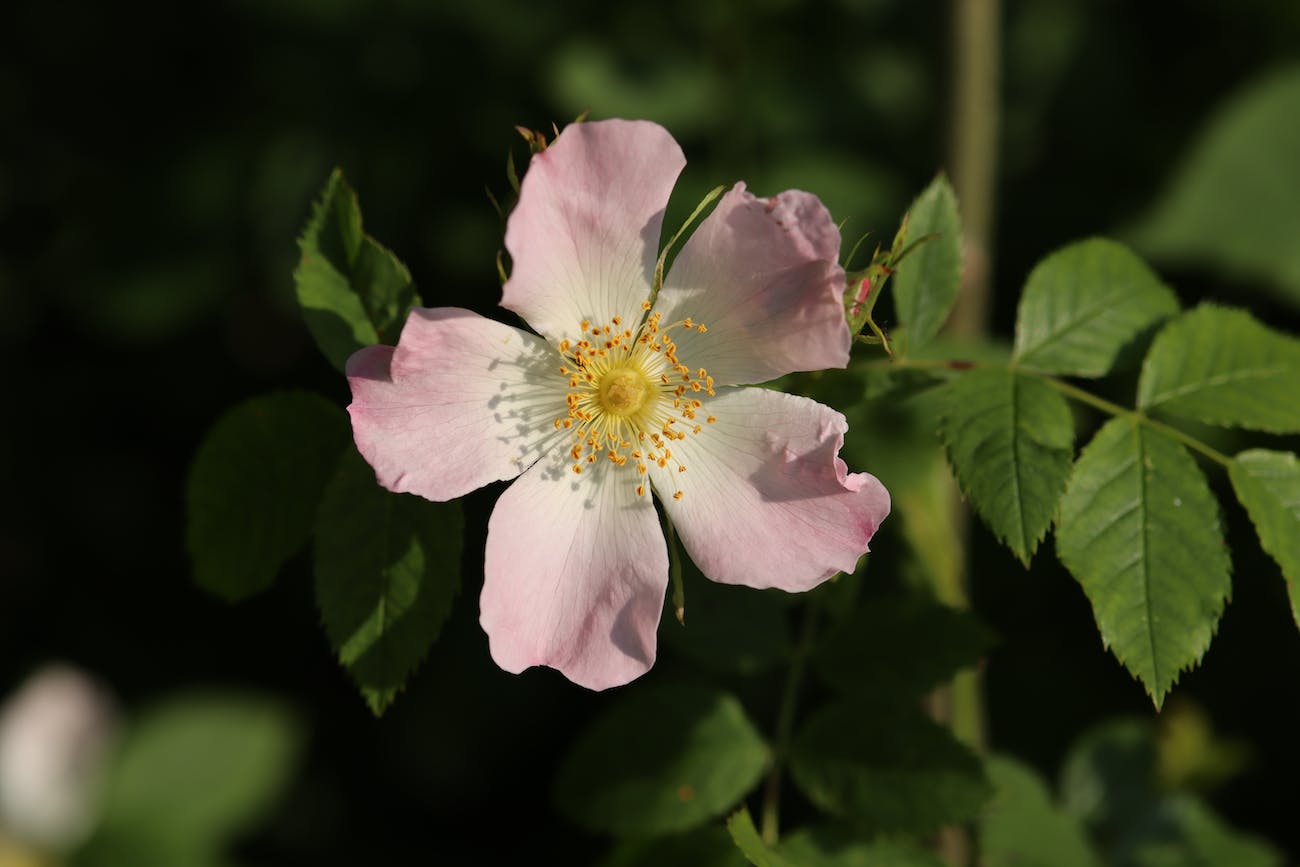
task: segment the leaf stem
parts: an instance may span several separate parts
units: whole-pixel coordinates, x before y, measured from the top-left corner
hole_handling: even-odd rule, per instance
[[[776,844],[779,838],[779,805],[784,766],[788,758],[799,694],[808,658],[814,643],[817,608],[816,600],[806,600],[804,604],[803,619],[799,639],[793,650],[779,709],[774,738],[772,767],[766,780],[762,805],[761,832],[763,841],[770,846]]]
[[[1153,419],[1138,410],[1132,410],[1104,399],[1062,380],[1042,374],[1032,374],[1062,394],[1073,399],[1091,406],[1110,415],[1130,418],[1179,442],[1209,459],[1225,467],[1230,466],[1230,458],[1207,444],[1171,426]]]
[[[1137,409],[1131,409],[1107,400],[1065,381],[1050,375],[1017,367],[1014,362],[1005,364],[952,359],[912,359],[896,358],[880,362],[908,369],[945,370],[959,371],[976,368],[1000,369],[1035,377],[1067,397],[1090,406],[1109,415],[1129,418],[1175,440],[1212,461],[1226,468],[1231,465],[1232,458],[1204,442],[1172,426],[1154,419]]]

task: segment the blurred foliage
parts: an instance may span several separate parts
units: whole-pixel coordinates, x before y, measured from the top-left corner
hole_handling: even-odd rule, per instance
[[[175,17],[74,0],[13,6],[0,37],[0,343],[11,362],[8,424],[0,426],[0,473],[15,513],[0,525],[0,693],[52,655],[77,661],[112,682],[130,708],[194,684],[250,684],[285,697],[313,729],[293,783],[280,734],[240,748],[242,725],[221,714],[196,726],[198,773],[232,749],[265,762],[238,785],[248,800],[210,801],[205,838],[240,865],[425,864],[434,838],[447,861],[593,863],[611,846],[545,806],[564,746],[622,696],[586,695],[546,672],[515,678],[492,667],[472,602],[457,605],[406,696],[379,722],[364,708],[316,621],[308,556],[290,555],[276,584],[243,606],[230,607],[190,584],[180,507],[195,445],[219,417],[254,393],[310,387],[346,403],[342,378],[319,358],[293,306],[294,240],[330,167],[340,164],[367,201],[366,228],[406,261],[426,303],[494,310],[501,225],[483,190],[501,193],[516,122],[540,129],[578,114],[648,117],[667,124],[692,158],[665,223],[676,226],[710,187],[742,178],[760,195],[795,185],[822,195],[850,237],[886,238],[908,200],[945,162],[948,39],[944,7],[891,0],[770,0],[608,4],[587,0],[547,9],[518,0],[442,3],[338,0],[198,5]],[[1294,73],[1300,6],[1279,0],[1165,6],[1061,0],[1006,0],[1004,16],[1004,99],[994,338],[1011,338],[1017,286],[1044,252],[1122,223],[1137,247],[1170,265],[1181,296],[1248,304],[1259,318],[1295,332]],[[986,661],[989,726],[994,746],[1049,769],[1094,721],[1150,708],[1101,646],[1086,599],[1049,557],[1026,571],[981,528],[962,546],[943,503],[952,483],[925,419],[923,377],[879,385],[882,401],[831,401],[851,419],[845,461],[878,474],[895,492],[896,521],[878,539],[869,585],[898,589],[911,573],[950,574],[964,557],[971,563],[973,604],[1002,638]],[[1269,847],[1228,828],[1246,828],[1300,853],[1291,800],[1300,714],[1286,687],[1300,672],[1300,653],[1276,565],[1256,546],[1247,514],[1232,506],[1224,512],[1238,577],[1212,653],[1179,684],[1230,742],[1248,742],[1253,759],[1216,762],[1198,734],[1171,734],[1182,770],[1166,780],[1224,781],[1206,794],[1218,812],[1143,782],[1123,796],[1125,768],[1148,768],[1146,734],[1105,746],[1120,762],[1071,756],[1058,801],[1126,864],[1276,863]],[[783,674],[759,642],[723,676],[767,734]],[[736,852],[713,826],[698,850],[673,838],[616,843],[609,864],[689,863],[678,851]],[[476,596],[490,490],[465,501],[464,599]],[[833,850],[802,835],[809,806],[788,786],[788,857]],[[702,653],[667,639],[654,677],[693,672]],[[688,631],[730,616],[688,584]],[[484,816],[509,817],[511,833],[485,835],[474,826]],[[1269,438],[1243,444],[1286,452],[1294,441]],[[1113,792],[1104,816],[1087,792]],[[1124,376],[1100,384],[1129,398]]]

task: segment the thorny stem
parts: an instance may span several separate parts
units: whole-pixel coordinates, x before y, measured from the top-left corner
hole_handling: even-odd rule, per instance
[[[779,804],[784,766],[788,757],[799,693],[808,657],[811,652],[815,637],[817,606],[816,600],[807,600],[804,604],[803,618],[800,637],[793,651],[778,714],[774,739],[772,766],[765,783],[761,821],[761,834],[765,843],[772,846],[779,840]]]

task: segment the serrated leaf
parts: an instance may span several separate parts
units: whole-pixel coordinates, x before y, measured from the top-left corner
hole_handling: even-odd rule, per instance
[[[268,589],[282,564],[307,542],[321,496],[350,437],[346,415],[336,406],[314,394],[288,391],[255,398],[230,411],[215,424],[198,450],[187,483],[187,546],[194,568],[194,580],[202,587],[234,602]]]
[[[1045,372],[1098,378],[1111,371],[1133,346],[1162,321],[1178,313],[1178,299],[1139,258],[1124,246],[1108,239],[1096,238],[1077,242],[1050,254],[1033,269],[1026,283],[1018,308],[1013,358],[1024,368]]]
[[[1166,326],[1156,338],[1144,362],[1138,388],[1139,407],[1213,424],[1282,433],[1300,432],[1300,401],[1296,387],[1300,379],[1300,340],[1265,327],[1244,311],[1203,304]]]
[[[1120,417],[1107,423],[1080,455],[1064,497],[1056,537],[1059,557],[1081,585],[1092,605],[1103,642],[1145,687],[1158,708],[1180,672],[1197,663],[1208,647],[1230,591],[1230,564],[1216,503],[1198,466],[1179,443],[1132,418]]]
[[[810,718],[794,739],[790,768],[793,781],[815,805],[833,815],[846,817],[876,832],[925,834],[947,823],[965,821],[976,814],[992,792],[977,757],[943,728],[910,704],[855,702],[833,703]]]
[[[463,524],[459,503],[434,503],[413,495],[392,493],[377,485],[373,470],[351,449],[340,462],[319,509],[315,532],[314,557],[317,601],[331,646],[360,688],[374,714],[380,715],[392,702],[440,632],[459,587]]]
[[[811,828],[803,828],[783,838],[778,848],[785,857],[802,867],[945,867],[945,863],[919,846],[901,839],[863,838],[861,834],[833,826],[819,826]]]
[[[1040,379],[990,367],[974,370],[952,380],[943,390],[941,435],[960,487],[993,532],[1026,566],[1053,520],[1070,472],[1073,455],[1074,427],[1069,407],[1060,393]]]
[[[700,825],[728,810],[757,784],[769,759],[768,749],[738,701],[728,693],[697,686],[642,687],[622,695],[579,736],[560,766],[554,792],[558,809],[573,822],[590,830],[620,835],[648,835],[683,831]]]
[[[996,756],[986,760],[986,770],[997,792],[981,817],[979,825],[981,867],[1100,867],[1100,859],[1093,849],[1078,818],[1064,812],[1054,804],[1047,786],[1033,770],[1009,758]]]
[[[796,865],[768,847],[761,838],[753,822],[748,808],[743,808],[727,819],[726,827],[735,845],[745,857],[748,862],[756,867],[796,867]]]
[[[1300,65],[1293,65],[1255,80],[1211,116],[1153,208],[1135,231],[1135,243],[1153,256],[1195,266],[1209,264],[1226,273],[1269,282],[1300,306],[1300,201],[1294,193],[1300,186],[1300,91]]]
[[[893,277],[892,289],[899,323],[906,329],[908,349],[915,349],[929,342],[944,324],[959,293],[962,273],[962,246],[961,223],[955,195],[946,177],[940,174],[914,201],[908,211],[908,238],[914,240],[932,234],[936,236],[922,243],[902,261]]]
[[[1234,457],[1229,467],[1229,475],[1238,499],[1247,511],[1259,537],[1262,547],[1279,565],[1286,582],[1294,620],[1300,627],[1300,462],[1294,454],[1257,449],[1240,453]]]
[[[834,688],[846,694],[897,696],[901,699],[922,694],[946,680],[962,668],[974,665],[994,643],[992,632],[971,612],[908,597],[869,598],[837,625],[813,657],[813,665],[819,676]]]
[[[408,270],[392,253],[363,232],[359,202],[338,168],[333,171],[299,241],[301,257],[294,275],[296,294],[308,328],[325,357],[342,372],[349,356],[362,347],[381,342],[394,343],[410,307],[420,303]]]
[[[220,853],[235,835],[248,829],[268,811],[282,795],[297,761],[300,737],[297,724],[285,707],[271,701],[247,696],[214,694],[176,698],[147,712],[129,733],[110,775],[101,822],[85,853],[89,863],[178,864],[218,863]]]

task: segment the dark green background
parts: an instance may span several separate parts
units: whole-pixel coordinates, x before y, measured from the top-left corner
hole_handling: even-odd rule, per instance
[[[222,411],[256,393],[305,386],[345,405],[347,385],[317,354],[291,300],[296,236],[332,165],[342,165],[360,195],[368,229],[407,262],[428,305],[460,304],[493,315],[500,225],[482,190],[505,193],[505,152],[525,153],[511,126],[548,127],[577,115],[653,117],[670,127],[691,160],[672,211],[683,214],[707,187],[744,178],[759,195],[798,185],[822,195],[847,232],[888,237],[899,214],[946,159],[949,65],[947,4],[882,0],[681,0],[659,4],[293,0],[160,9],[56,0],[20,3],[0,14],[0,340],[6,360],[0,446],[0,695],[49,658],[74,662],[109,682],[129,709],[190,684],[244,685],[288,696],[312,731],[299,782],[239,855],[246,865],[425,864],[474,852],[474,863],[585,863],[605,846],[554,815],[548,793],[558,759],[582,722],[607,701],[540,670],[516,678],[494,668],[476,618],[484,532],[497,487],[468,496],[463,591],[442,639],[393,711],[376,722],[332,657],[314,607],[306,556],[294,560],[271,593],[233,608],[193,588],[183,546],[183,480],[198,441]],[[1151,202],[1210,111],[1244,83],[1298,55],[1300,7],[1286,1],[1152,3],[1006,2],[995,332],[1008,338],[1019,286],[1034,260],[1074,238],[1116,231]],[[1084,595],[1047,552],[1028,574],[981,529],[972,543],[975,606],[1005,638],[987,665],[990,739],[1054,775],[1065,746],[1088,724],[1118,713],[1151,713],[1143,691],[1101,647]],[[1259,550],[1241,509],[1227,507],[1235,564],[1233,600],[1202,668],[1185,676],[1173,695],[1207,708],[1217,728],[1253,743],[1254,763],[1210,799],[1230,821],[1300,853],[1292,793],[1300,767],[1295,699],[1300,647],[1275,567]],[[1297,329],[1297,315],[1260,288],[1195,270],[1161,267],[1186,302],[1207,296],[1247,306],[1277,327]],[[773,717],[779,674],[736,683],[765,730]],[[874,570],[889,570],[895,544],[883,536]],[[685,667],[666,648],[653,679]]]

